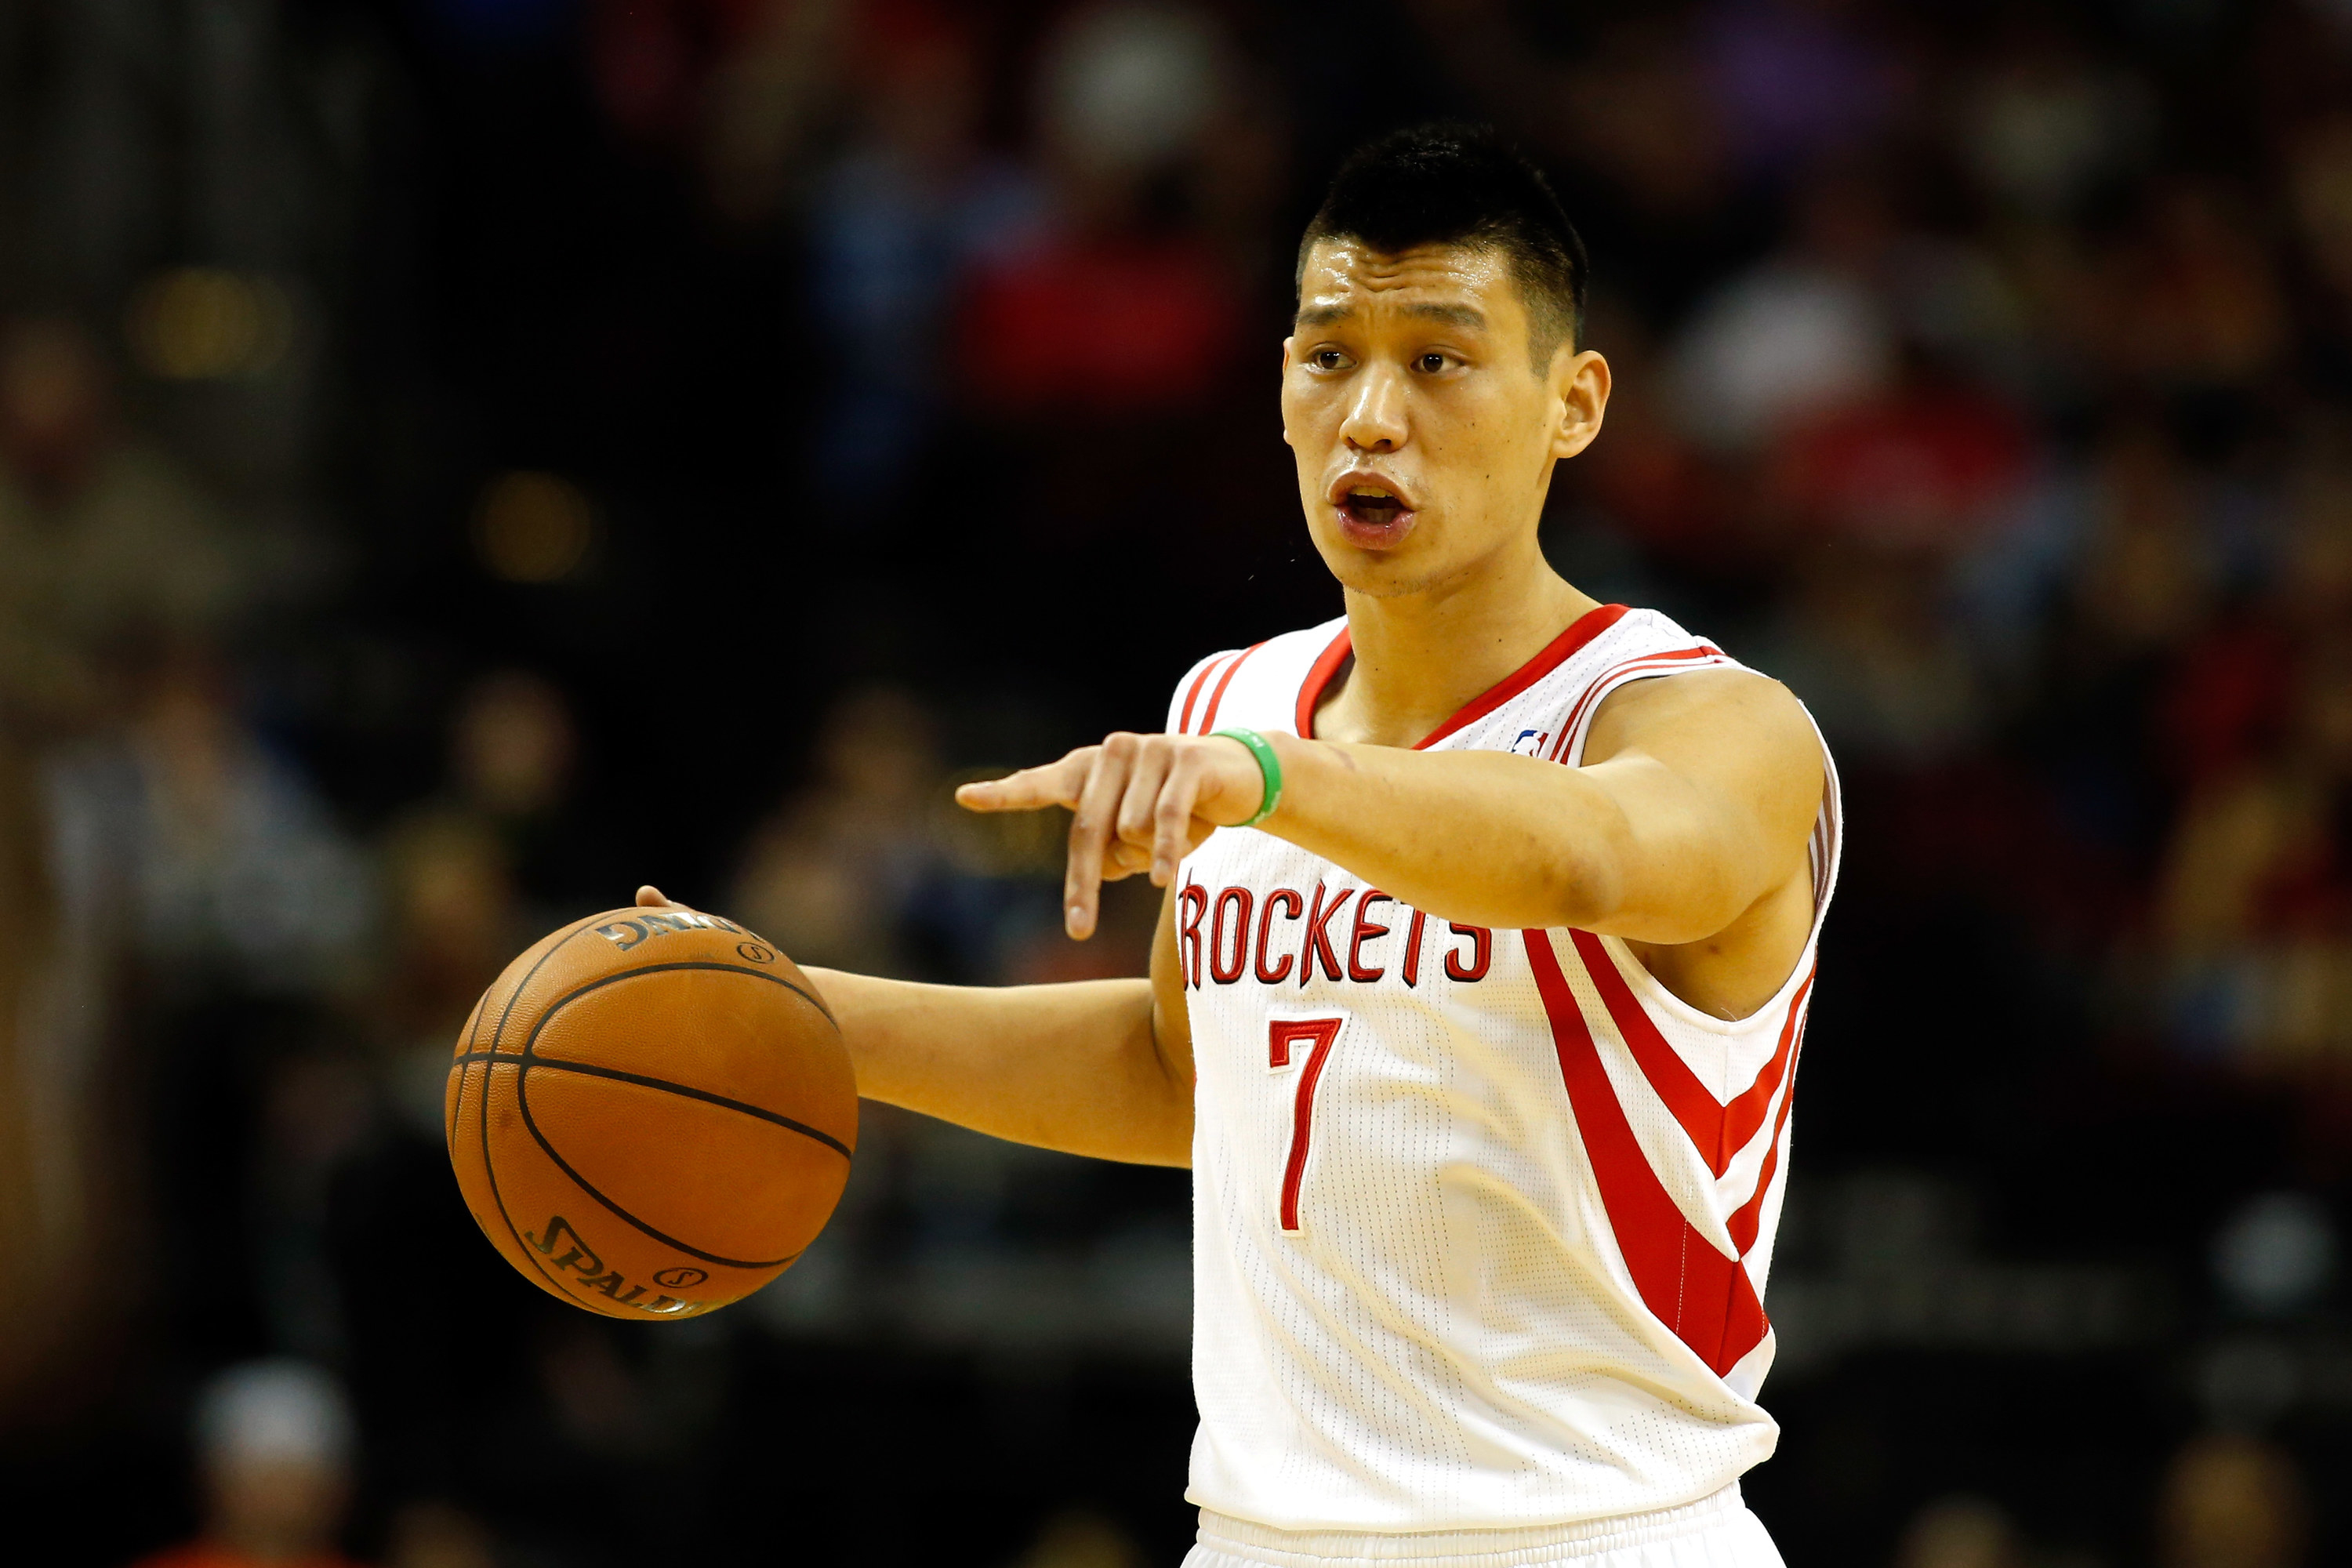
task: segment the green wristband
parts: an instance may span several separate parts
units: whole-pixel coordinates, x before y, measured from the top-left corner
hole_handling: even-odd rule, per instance
[[[1214,731],[1213,735],[1236,740],[1247,748],[1257,763],[1263,780],[1262,802],[1255,814],[1238,826],[1255,827],[1268,818],[1278,806],[1283,788],[1283,774],[1278,758],[1271,743],[1259,732],[1244,727]]]

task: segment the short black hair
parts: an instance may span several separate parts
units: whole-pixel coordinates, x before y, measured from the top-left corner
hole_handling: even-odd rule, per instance
[[[1526,296],[1530,321],[1530,353],[1540,374],[1560,344],[1580,338],[1589,267],[1586,248],[1543,172],[1488,126],[1446,121],[1391,132],[1361,146],[1343,163],[1301,240],[1294,279],[1295,289],[1302,283],[1308,253],[1319,239],[1352,239],[1391,255],[1424,244],[1490,248],[1506,256]]]

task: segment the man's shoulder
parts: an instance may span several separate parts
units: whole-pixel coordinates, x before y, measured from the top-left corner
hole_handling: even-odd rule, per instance
[[[1339,647],[1347,625],[1344,615],[1318,625],[1277,635],[1246,647],[1223,649],[1200,659],[1187,670],[1171,695],[1165,729],[1171,733],[1206,734],[1222,726],[1243,724],[1258,729],[1294,730],[1296,695],[1317,662]]]

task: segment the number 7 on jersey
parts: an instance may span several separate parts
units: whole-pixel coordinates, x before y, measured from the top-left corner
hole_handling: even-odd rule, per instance
[[[1279,1212],[1281,1231],[1293,1235],[1300,1232],[1299,1194],[1311,1141],[1314,1097],[1320,1076],[1345,1020],[1339,1016],[1312,1018],[1276,1018],[1269,1021],[1269,1068],[1277,1072],[1291,1066],[1294,1045],[1307,1047],[1305,1058],[1298,1068],[1295,1090],[1292,1135],[1282,1184]]]

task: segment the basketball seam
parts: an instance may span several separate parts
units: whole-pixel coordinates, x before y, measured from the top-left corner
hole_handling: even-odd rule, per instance
[[[456,1059],[459,1080],[456,1112],[446,1117],[445,1149],[455,1169],[455,1141],[457,1134],[457,1121],[461,1118],[463,1099],[469,1075],[469,1068],[463,1065],[476,1059],[472,1048],[476,1043],[474,1036],[486,1007],[488,993],[487,989],[478,998],[461,1030],[460,1049]]]
[[[527,1087],[520,1066],[517,1085],[518,1103],[527,1128],[544,1153],[585,1194],[627,1224],[665,1245],[706,1261],[730,1268],[751,1269],[781,1268],[800,1256],[798,1252],[776,1260],[742,1260],[727,1258],[695,1247],[657,1229],[614,1203],[569,1164],[538,1127],[528,1101]]]
[[[601,1078],[668,1092],[740,1112],[778,1125],[829,1147],[846,1158],[854,1158],[854,1150],[828,1133],[763,1108],[682,1084],[598,1065],[540,1057],[535,1054],[484,1053],[458,1058],[459,1062],[502,1060],[518,1063],[525,1068],[565,1071]]]
[[[562,1066],[576,1069],[585,1064],[558,1064],[536,1056],[536,1039],[562,1009],[593,991],[639,975],[665,972],[696,970],[739,973],[781,985],[824,1011],[807,993],[778,975],[742,966],[709,961],[680,961],[644,966],[594,979],[550,1003],[536,1020],[518,1057],[517,1099],[526,1127],[545,1154],[583,1192],[619,1218],[661,1243],[709,1262],[738,1268],[780,1268],[796,1259],[805,1248],[779,1259],[753,1261],[733,1259],[699,1249],[656,1228],[609,1198],[569,1164],[538,1127],[527,1099],[527,1071],[530,1066]],[[681,1086],[660,1083],[656,1086],[706,1098]],[[818,1139],[838,1149],[842,1146],[829,1137]],[[741,1106],[746,1112],[760,1114],[756,1108]],[[815,1129],[795,1129],[817,1137]]]
[[[621,1069],[592,1069],[589,1065],[537,1057],[535,1041],[557,1012],[592,992],[641,975],[677,971],[704,971],[736,973],[782,986],[815,1007],[840,1036],[837,1026],[818,998],[783,977],[766,971],[713,960],[679,960],[637,967],[599,977],[547,1004],[518,1056],[534,1064],[566,1067],[577,1070],[596,1070],[606,1076],[618,1076]],[[731,1100],[666,1080],[646,1078],[639,1081],[728,1106],[782,1124],[827,1144],[847,1158],[854,1158],[854,1150],[825,1133],[761,1108]]]
[[[516,1227],[506,1206],[496,1173],[488,1131],[488,1103],[494,1084],[495,1062],[486,1063],[480,1121],[480,1130],[486,1178],[489,1184],[495,1205],[520,1251],[558,1298],[579,1304],[579,1298],[562,1286],[540,1260],[534,1248]],[[549,948],[518,984],[501,1013],[491,1044],[493,1055],[516,1000],[538,972],[561,948],[589,927],[591,916]],[[521,1100],[521,1066],[518,1057],[518,1100]]]

